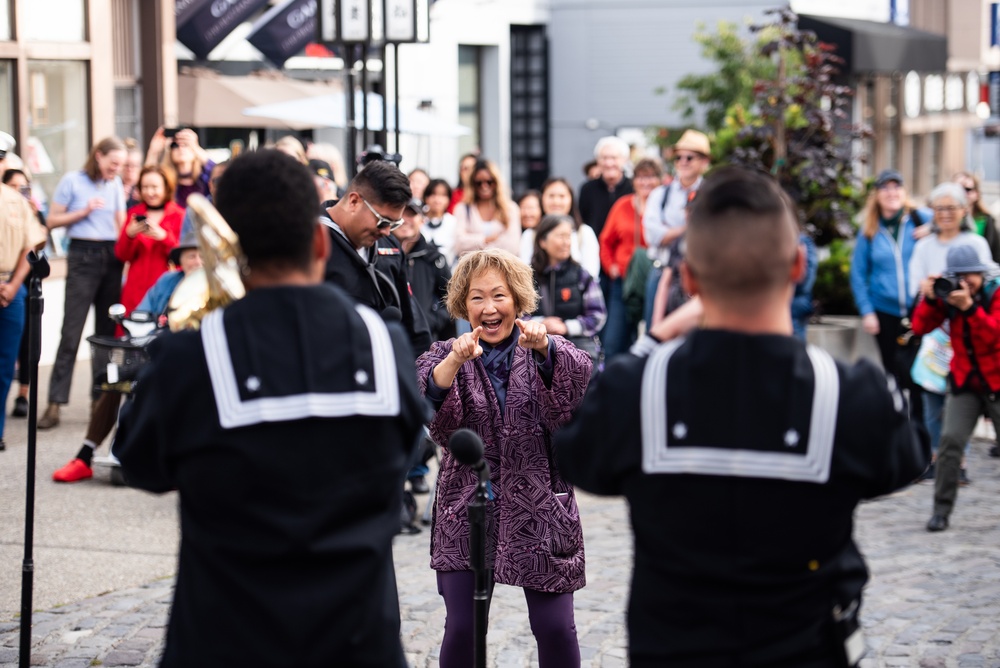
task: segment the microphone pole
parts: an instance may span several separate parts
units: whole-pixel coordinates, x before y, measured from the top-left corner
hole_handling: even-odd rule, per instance
[[[473,501],[467,507],[470,531],[469,536],[470,566],[474,575],[474,585],[473,602],[474,668],[486,668],[488,616],[492,570],[488,563],[486,542],[487,538],[487,506],[489,499],[489,488],[490,470],[488,464],[483,457],[483,444],[481,438],[473,431],[466,429],[460,429],[453,434],[449,441],[449,449],[459,462],[472,467],[478,474],[478,480]]]
[[[24,554],[22,572],[19,668],[28,668],[30,664],[33,585],[33,524],[34,516],[37,422],[38,367],[40,358],[41,338],[41,319],[44,303],[41,281],[49,275],[50,269],[46,255],[32,251],[27,255],[31,269],[28,286],[29,388],[29,403],[27,419],[27,463],[24,544]]]

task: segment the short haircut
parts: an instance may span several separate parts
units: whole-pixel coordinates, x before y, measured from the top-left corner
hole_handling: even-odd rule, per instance
[[[23,170],[11,168],[4,171],[0,180],[5,185],[10,183],[14,176],[19,175],[24,176],[24,178],[30,182],[30,180],[27,175]]]
[[[316,208],[316,188],[310,171],[294,158],[278,150],[268,149],[243,154],[232,161],[219,181],[215,201],[216,207],[239,237],[241,247],[250,268],[266,266],[307,270],[311,265],[314,234],[318,219]]]
[[[958,184],[953,182],[943,182],[934,187],[928,197],[928,202],[933,206],[934,202],[945,197],[949,197],[955,201],[956,205],[960,206],[964,208],[968,207],[968,199],[967,194],[964,188]]]
[[[517,257],[509,252],[498,249],[488,249],[468,253],[459,260],[449,281],[447,295],[445,301],[448,312],[453,318],[467,320],[468,314],[466,299],[473,279],[491,270],[497,271],[505,280],[511,292],[516,313],[520,316],[532,313],[537,309],[538,297],[534,286],[532,269]]]
[[[622,138],[615,136],[606,136],[598,140],[595,146],[594,153],[595,159],[599,159],[600,154],[605,147],[611,147],[622,159],[627,159],[630,154],[630,149],[628,144]]]
[[[703,183],[689,210],[689,220],[686,235],[686,261],[704,295],[729,302],[756,298],[789,285],[791,268],[795,261],[798,242],[798,224],[791,201],[775,179],[765,174],[735,167],[724,167],[714,171]]]
[[[412,197],[408,177],[393,163],[382,160],[377,160],[366,165],[363,170],[356,175],[347,188],[347,193],[356,192],[372,204],[379,204],[394,207],[402,207],[408,203]]]
[[[644,174],[653,175],[661,179],[663,175],[663,169],[661,164],[659,161],[652,158],[643,158],[637,162],[633,168],[633,175],[638,176]]]
[[[428,195],[433,194],[437,188],[444,187],[446,191],[446,196],[450,202],[453,190],[446,180],[438,178],[430,180],[424,191],[424,200],[426,201]]]
[[[174,182],[172,176],[159,165],[147,165],[142,168],[136,182],[140,198],[141,198],[141,185],[143,177],[149,174],[157,174],[162,178],[165,190],[165,196],[164,201],[168,202],[173,199],[175,188]]]

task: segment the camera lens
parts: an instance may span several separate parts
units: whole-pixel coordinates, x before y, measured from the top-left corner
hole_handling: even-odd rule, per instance
[[[957,279],[949,277],[938,277],[933,284],[933,291],[936,297],[943,300],[947,298],[952,292],[959,289],[959,285]]]

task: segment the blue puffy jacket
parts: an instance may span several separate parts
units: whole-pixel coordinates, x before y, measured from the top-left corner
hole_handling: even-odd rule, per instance
[[[857,237],[850,272],[850,281],[855,302],[859,313],[863,316],[876,311],[899,317],[907,315],[913,296],[908,291],[909,279],[908,275],[910,258],[915,245],[913,232],[922,222],[917,212],[909,212],[900,225],[895,239],[881,223],[878,231],[871,240],[860,233]]]

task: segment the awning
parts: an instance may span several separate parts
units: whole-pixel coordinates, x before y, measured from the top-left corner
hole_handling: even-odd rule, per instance
[[[836,44],[836,55],[846,60],[841,70],[845,73],[866,73],[906,71],[933,72],[947,71],[948,46],[946,36],[893,24],[841,18],[799,15],[798,28],[815,32],[819,41]]]
[[[243,113],[253,116],[277,119],[303,127],[316,128],[321,127],[346,128],[346,106],[345,93],[341,93],[286,101],[243,109]],[[433,114],[416,109],[400,107],[400,132],[406,134],[453,137],[471,134],[471,130],[465,126],[442,119]],[[382,95],[368,92],[368,128],[375,131],[382,130]],[[363,111],[363,99],[359,93],[355,98],[355,117],[358,128],[362,127]],[[387,123],[389,131],[395,131],[394,104],[389,102]]]
[[[249,107],[310,97],[328,95],[342,90],[342,83],[338,81],[328,84],[307,82],[284,78],[268,78],[252,76],[225,76],[206,70],[178,74],[179,120],[184,126],[200,127],[266,128],[298,130],[312,128],[316,125],[271,117],[257,117],[244,114],[243,110]]]

